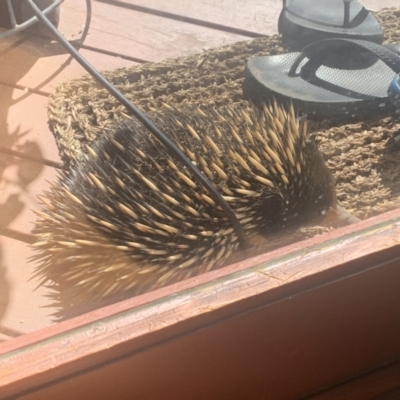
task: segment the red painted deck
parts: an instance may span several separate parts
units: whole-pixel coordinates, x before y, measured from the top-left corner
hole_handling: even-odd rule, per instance
[[[32,254],[28,244],[32,239],[31,231],[35,220],[33,210],[38,208],[36,195],[41,193],[55,177],[57,166],[60,162],[56,145],[52,135],[47,126],[47,98],[56,85],[63,81],[81,76],[85,72],[74,60],[62,69],[69,58],[56,44],[49,44],[40,39],[19,35],[0,42],[0,288],[0,342],[51,324],[51,308],[46,307],[46,289],[40,288],[34,291],[35,282],[29,281],[34,266],[27,261]],[[127,0],[123,1],[93,0],[93,17],[89,35],[81,52],[98,70],[112,70],[118,67],[132,66],[139,62],[156,61],[196,53],[203,50],[245,40],[258,34],[276,34],[277,18],[281,8],[282,0],[195,0],[190,2],[185,0]],[[80,0],[65,0],[62,9],[60,29],[67,37],[79,36],[85,17],[84,1]],[[383,3],[378,0],[364,0],[363,4],[371,9],[378,9]],[[398,0],[386,0],[385,7],[398,6]]]

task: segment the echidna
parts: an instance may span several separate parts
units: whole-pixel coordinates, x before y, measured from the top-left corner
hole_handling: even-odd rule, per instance
[[[112,126],[88,148],[88,152],[72,171],[63,173],[42,200],[43,206],[36,230],[39,265],[36,272],[42,281],[67,296],[70,305],[134,289],[136,293],[193,275],[193,271],[206,271],[220,264],[239,247],[239,240],[227,216],[180,162],[175,160],[148,131],[136,122],[127,119]],[[265,235],[288,225],[298,224],[326,214],[335,202],[334,183],[313,136],[307,135],[307,120],[296,117],[293,107],[286,110],[275,103],[259,110],[252,106],[235,105],[219,109],[194,109],[183,112],[174,110],[152,115],[152,119],[167,135],[212,182],[232,208],[249,238],[257,233]]]

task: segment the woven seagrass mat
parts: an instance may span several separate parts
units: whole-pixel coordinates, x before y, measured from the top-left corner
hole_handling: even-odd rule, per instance
[[[253,56],[282,54],[288,51],[281,44],[281,38],[277,35],[242,42],[207,51],[196,55],[155,63],[148,63],[130,68],[118,69],[104,74],[128,99],[145,111],[162,111],[164,103],[180,108],[190,104],[219,106],[243,101],[242,92],[243,72],[246,61]],[[313,129],[317,131],[321,149],[335,177],[339,204],[360,219],[399,207],[400,185],[400,148],[392,138],[400,129],[400,119],[391,117],[335,127],[331,120],[313,125]],[[61,84],[49,99],[49,125],[56,139],[62,159],[68,166],[73,165],[85,150],[85,145],[95,139],[109,123],[126,115],[125,108],[89,76]],[[384,30],[386,43],[400,43],[400,9],[381,10],[376,15]]]

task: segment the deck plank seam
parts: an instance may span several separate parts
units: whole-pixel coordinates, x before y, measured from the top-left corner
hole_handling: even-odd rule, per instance
[[[134,4],[128,3],[118,0],[95,0],[98,2],[103,3],[136,11],[161,17],[191,24],[217,30],[248,37],[254,38],[259,37],[265,37],[269,35],[267,35],[245,29],[237,28],[212,22],[177,14],[155,9]]]

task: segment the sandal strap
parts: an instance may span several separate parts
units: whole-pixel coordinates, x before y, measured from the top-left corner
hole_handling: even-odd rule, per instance
[[[332,24],[309,18],[303,15],[299,15],[291,10],[286,6],[286,0],[283,0],[283,7],[282,12],[286,12],[298,18],[300,18],[306,21],[323,26],[337,28],[341,28],[350,29],[354,28],[358,26],[367,18],[370,13],[366,8],[362,6],[362,7],[357,14],[351,21],[349,20],[350,8],[350,4],[352,0],[349,2],[344,2],[344,19],[343,24],[340,25],[336,24]]]
[[[364,7],[362,7],[362,8],[359,12],[352,20],[347,22],[346,16],[345,18],[343,26],[343,28],[347,29],[351,29],[356,27],[360,25],[368,16],[369,15],[369,11]]]
[[[315,71],[319,66],[323,65],[323,57],[318,57],[319,52],[324,51],[331,47],[333,48],[342,45],[355,46],[356,48],[360,48],[366,50],[381,60],[397,74],[400,73],[400,58],[397,54],[381,45],[369,41],[336,38],[332,39],[327,39],[315,42],[305,47],[293,63],[289,71],[288,75],[292,77],[295,76],[298,67],[305,58],[312,60],[313,68]]]

